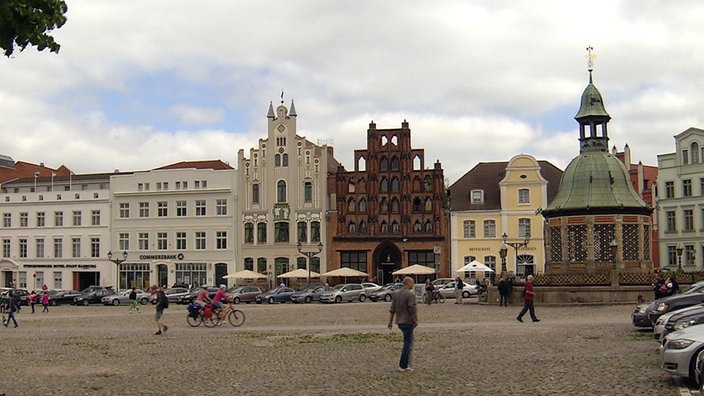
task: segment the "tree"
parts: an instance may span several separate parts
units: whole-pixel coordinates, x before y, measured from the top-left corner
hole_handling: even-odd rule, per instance
[[[66,21],[67,6],[64,0],[0,0],[0,46],[4,51],[4,56],[11,57],[16,47],[22,52],[30,43],[40,51],[48,48],[52,52],[59,53],[60,46],[48,32],[63,26]]]

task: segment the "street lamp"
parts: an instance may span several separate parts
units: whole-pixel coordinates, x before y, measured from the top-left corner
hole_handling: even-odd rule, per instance
[[[506,272],[507,272],[506,259],[508,248],[508,247],[505,242],[502,242],[501,248],[500,248],[499,252],[501,259],[501,268],[502,274]]]
[[[610,242],[609,246],[610,252],[611,253],[612,267],[614,269],[616,269],[616,257],[618,246],[618,242],[614,239]]]
[[[116,256],[113,259],[113,254],[110,250],[108,253],[108,260],[116,264],[116,292],[119,291],[119,266],[122,262],[126,261],[128,254],[125,250],[122,254],[122,259]]]
[[[518,250],[519,248],[526,247],[529,243],[530,239],[530,235],[526,233],[525,238],[523,241],[515,242],[508,242],[508,236],[505,232],[502,236],[502,240],[504,245],[507,245],[513,247],[515,251],[515,260],[516,272],[518,269]]]
[[[318,243],[317,247],[317,251],[303,251],[303,246],[300,240],[297,245],[297,249],[299,253],[307,257],[308,258],[307,262],[308,272],[308,285],[310,285],[311,271],[311,259],[317,255],[322,251],[323,247],[322,241]]]
[[[683,250],[683,245],[680,243],[679,243],[676,248],[676,252],[678,257],[678,272],[682,272],[682,268],[681,261]]]

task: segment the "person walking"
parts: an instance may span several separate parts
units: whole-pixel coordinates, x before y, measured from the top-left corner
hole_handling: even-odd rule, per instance
[[[455,285],[454,290],[456,299],[455,304],[462,304],[463,302],[463,298],[462,296],[463,292],[464,284],[460,277],[458,276],[457,276],[455,281]]]
[[[534,298],[535,294],[532,282],[533,278],[533,275],[528,275],[523,291],[524,305],[523,309],[521,310],[516,319],[520,322],[523,322],[522,317],[528,311],[533,322],[538,322],[541,320],[536,317],[535,313],[534,304]]]
[[[399,290],[392,300],[388,325],[388,329],[392,329],[393,325],[394,316],[396,316],[396,322],[403,335],[403,345],[399,362],[399,371],[404,372],[408,372],[413,371],[409,364],[410,363],[414,339],[413,333],[418,324],[418,320],[415,293],[412,291],[414,283],[413,277],[405,277],[403,280],[403,288]]]
[[[139,313],[141,313],[138,306],[137,301],[137,295],[136,288],[133,287],[128,297],[129,299],[130,305],[128,309],[129,314],[130,312],[131,314],[134,308]]]
[[[168,330],[168,326],[162,322],[163,313],[165,308],[168,308],[168,299],[164,292],[163,287],[159,286],[156,295],[156,313],[155,318],[157,325],[157,331],[154,335],[159,335],[166,332]]]
[[[499,294],[499,300],[500,306],[504,306],[506,307],[508,303],[508,284],[506,280],[502,277],[499,282],[498,286],[497,287]]]
[[[425,297],[425,301],[427,305],[431,305],[433,298],[433,292],[435,288],[430,279],[426,279],[425,292],[426,290]]]
[[[7,303],[6,311],[8,311],[8,317],[4,323],[4,327],[8,327],[10,320],[12,320],[15,328],[19,326],[15,317],[15,313],[19,311],[18,302],[19,304],[18,298],[15,291],[11,290],[9,299]]]
[[[49,312],[48,305],[49,307],[49,294],[45,292],[42,296],[41,298],[41,302],[43,306],[43,308],[42,312]]]
[[[29,296],[29,301],[31,308],[31,312],[32,314],[35,313],[35,305],[37,301],[37,294],[33,289]]]

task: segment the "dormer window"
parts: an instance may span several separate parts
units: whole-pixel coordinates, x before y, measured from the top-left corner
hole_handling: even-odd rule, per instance
[[[471,193],[471,203],[474,204],[479,204],[484,202],[484,197],[483,190],[472,190]]]

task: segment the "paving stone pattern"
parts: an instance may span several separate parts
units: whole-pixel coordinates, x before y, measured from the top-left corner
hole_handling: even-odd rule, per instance
[[[403,373],[397,370],[402,339],[399,329],[387,330],[389,303],[240,305],[248,317],[243,327],[191,328],[186,324],[186,307],[172,304],[164,316],[169,332],[156,336],[152,306],[144,306],[141,314],[128,314],[126,306],[52,307],[48,314],[32,313],[25,307],[18,316],[19,328],[0,328],[2,363],[0,367],[0,392],[9,395],[198,395],[205,394],[276,395],[396,395],[504,395],[678,395],[673,379],[658,368],[659,358],[651,333],[635,330],[630,324],[631,305],[609,306],[537,307],[540,323],[515,321],[519,306],[502,307],[476,304],[474,299],[465,304],[419,305],[420,325],[417,330],[412,362],[413,372]]]

